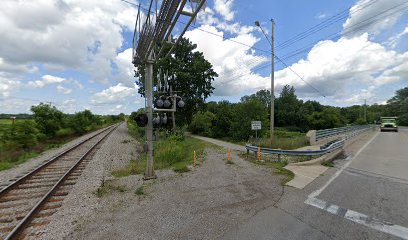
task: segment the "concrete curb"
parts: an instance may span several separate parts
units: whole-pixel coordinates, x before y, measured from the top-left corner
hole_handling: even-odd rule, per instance
[[[315,165],[319,165],[326,161],[330,161],[337,157],[341,154],[343,153],[343,149],[339,149],[324,155],[320,157],[309,161],[305,161],[301,162],[287,164],[290,166],[306,166]]]
[[[356,141],[360,138],[367,135],[372,133],[374,131],[367,131],[363,133],[362,133],[346,142],[342,149],[335,150],[335,151],[324,155],[317,158],[309,161],[305,161],[301,162],[287,164],[290,166],[302,166],[319,165],[323,163],[323,162],[330,161],[334,159],[344,152],[344,148],[348,146]]]

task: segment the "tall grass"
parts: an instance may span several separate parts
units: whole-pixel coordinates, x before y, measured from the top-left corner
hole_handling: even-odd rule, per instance
[[[188,171],[187,166],[193,164],[193,152],[196,151],[197,160],[198,164],[204,157],[204,148],[211,145],[196,138],[188,137],[182,139],[172,136],[167,139],[161,140],[154,143],[154,169],[172,169],[177,172],[183,172]],[[112,175],[120,177],[136,174],[144,173],[146,166],[147,158],[146,153],[143,153],[138,159],[130,161],[129,165],[126,168],[113,172]]]

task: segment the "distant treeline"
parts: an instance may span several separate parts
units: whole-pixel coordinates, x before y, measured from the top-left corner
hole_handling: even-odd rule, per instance
[[[32,119],[33,117],[33,115],[31,114],[10,114],[0,113],[0,119],[10,119],[12,117],[16,117],[18,119]]]
[[[2,152],[0,160],[7,160],[17,159],[22,153],[34,150],[38,152],[46,148],[46,144],[58,143],[63,142],[67,139],[84,134],[90,131],[95,130],[125,119],[125,114],[101,116],[93,114],[90,110],[86,110],[72,114],[66,114],[62,112],[55,107],[48,104],[41,104],[31,107],[32,115],[26,114],[2,114],[3,117],[8,118],[13,115],[18,119],[24,120],[18,120],[13,124],[4,125],[0,130],[0,152]]]
[[[319,129],[332,128],[350,125],[356,125],[379,122],[381,116],[398,116],[400,124],[404,125],[408,125],[408,87],[397,91],[395,96],[388,101],[386,105],[382,105],[374,104],[369,106],[357,105],[346,107],[341,107],[325,106],[316,101],[304,101],[297,98],[294,87],[287,85],[283,87],[280,96],[275,99],[275,127],[280,127],[290,131],[296,131],[305,132],[312,129]],[[189,127],[190,131],[194,133],[219,138],[230,138],[236,140],[246,140],[255,133],[250,129],[251,121],[257,120],[262,122],[262,129],[260,133],[263,137],[268,137],[270,120],[270,91],[262,90],[254,94],[242,97],[239,103],[231,103],[227,101],[215,102],[208,102],[202,110],[195,113]]]

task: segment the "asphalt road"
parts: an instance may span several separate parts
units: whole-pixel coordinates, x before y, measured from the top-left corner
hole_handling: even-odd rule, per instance
[[[330,168],[327,172],[305,188],[301,190],[285,187],[285,193],[276,206],[267,208],[259,212],[246,222],[227,232],[221,239],[334,239],[408,239],[408,128],[400,128],[400,133],[386,132],[379,132],[362,143],[352,156],[342,160],[336,161],[336,167]]]

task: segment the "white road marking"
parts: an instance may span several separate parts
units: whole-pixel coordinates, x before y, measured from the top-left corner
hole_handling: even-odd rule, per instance
[[[311,193],[308,197],[311,198],[315,198],[319,195],[320,195],[323,190],[335,179],[339,176],[342,171],[349,166],[352,162],[367,146],[376,138],[379,133],[378,131],[363,147],[359,149],[359,150],[354,157],[340,168],[326,183],[325,185],[324,185],[319,189]]]
[[[323,200],[315,198],[322,193],[324,189],[328,186],[342,173],[360,153],[376,138],[379,133],[378,131],[356,154],[353,158],[338,170],[321,188],[311,193],[305,201],[304,203],[317,208],[338,216],[379,231],[386,233],[408,240],[408,228],[398,225],[372,218],[364,214],[351,210],[343,208],[334,204],[331,204]]]
[[[309,198],[304,202],[307,204],[328,212],[332,214],[349,220],[362,225],[366,226],[379,231],[399,237],[403,239],[408,240],[408,228],[399,225],[395,225],[391,223],[372,218],[364,214],[351,210],[342,208],[338,206],[316,198]]]

